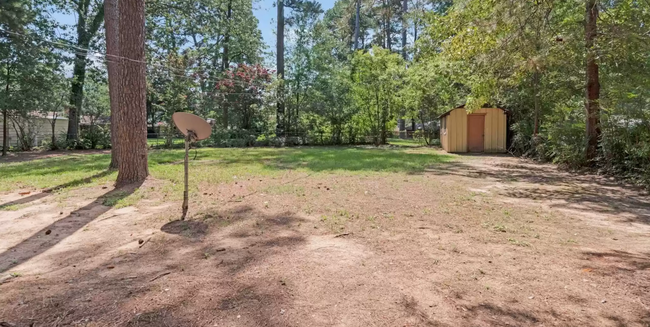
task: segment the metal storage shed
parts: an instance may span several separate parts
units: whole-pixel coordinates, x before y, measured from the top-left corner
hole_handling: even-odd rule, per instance
[[[506,152],[507,132],[507,113],[504,109],[498,108],[483,108],[468,112],[465,108],[465,104],[447,112],[439,116],[441,125],[440,132],[440,138],[443,149],[448,152],[484,152],[501,153]]]

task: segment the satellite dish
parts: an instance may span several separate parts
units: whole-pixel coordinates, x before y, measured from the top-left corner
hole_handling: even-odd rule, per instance
[[[185,134],[185,148],[184,171],[184,196],[182,208],[182,215],[181,220],[184,220],[187,214],[188,208],[188,182],[189,176],[188,157],[190,144],[191,142],[205,139],[209,137],[211,133],[211,126],[203,119],[193,114],[182,112],[177,112],[172,115],[172,120],[181,133]]]
[[[211,133],[211,128],[210,124],[200,117],[190,113],[182,112],[177,112],[172,115],[172,119],[178,129],[182,133],[187,137],[191,130],[194,134],[191,140],[196,141],[205,139],[209,137]]]

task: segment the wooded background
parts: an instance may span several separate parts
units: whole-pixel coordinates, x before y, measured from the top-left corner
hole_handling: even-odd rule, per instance
[[[171,146],[174,135],[170,115],[177,111],[192,112],[216,122],[212,138],[204,145],[223,146],[385,143],[401,119],[419,124],[415,137],[428,144],[435,141],[436,116],[464,102],[471,111],[488,104],[510,110],[513,136],[509,152],[574,167],[588,167],[650,184],[650,4],[649,0],[447,0],[340,0],[325,12],[318,1],[282,0],[277,4],[276,49],[266,48],[250,0],[161,0],[137,1],[142,8],[142,38],[132,37],[140,23],[123,30],[125,14],[118,0],[0,0],[0,77],[3,123],[20,133],[22,151],[32,149],[30,121],[42,114],[68,117],[68,135],[53,135],[47,148],[109,147],[138,138],[138,149],[145,147],[144,135],[161,133]],[[124,71],[141,70],[143,80],[122,90]],[[51,17],[56,13],[74,14],[76,23],[64,26]],[[131,136],[122,135],[119,124],[100,124],[109,118],[138,130]],[[142,100],[141,105],[126,108],[125,93]],[[130,115],[143,115],[143,120],[119,117],[123,111]],[[124,54],[142,41],[145,47]],[[82,119],[92,122],[80,129]]]

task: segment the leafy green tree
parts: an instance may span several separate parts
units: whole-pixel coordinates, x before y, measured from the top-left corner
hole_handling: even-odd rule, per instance
[[[97,32],[103,23],[104,17],[104,6],[103,1],[95,0],[79,0],[77,1],[60,1],[60,8],[67,12],[74,13],[77,20],[74,27],[76,31],[74,38],[70,43],[74,44],[74,54],[73,75],[71,84],[70,105],[68,115],[68,129],[67,140],[73,140],[78,138],[79,117],[82,109],[84,96],[83,93],[86,76],[86,72],[89,60],[88,56],[90,48],[97,49],[93,41],[96,40]]]
[[[352,60],[353,78],[354,83],[353,88],[354,100],[359,109],[359,118],[375,145],[384,144],[396,123],[395,119],[402,100],[398,95],[403,84],[402,80],[404,73],[404,62],[399,55],[391,53],[390,50],[373,46],[372,51],[365,53],[357,52]]]
[[[54,36],[54,24],[48,16],[46,5],[38,2],[31,3],[24,1],[11,1],[1,4],[3,8],[10,11],[0,13],[6,20],[0,21],[0,85],[2,93],[0,100],[0,106],[3,112],[3,156],[8,148],[8,128],[14,128],[19,135],[22,148],[28,150],[34,145],[33,139],[35,131],[32,122],[35,115],[49,106],[49,101],[56,92],[56,88],[60,86],[63,78],[63,59],[60,52],[55,49],[50,41]]]
[[[412,65],[406,71],[405,84],[401,96],[408,114],[413,119],[419,121],[422,129],[421,131],[424,142],[428,145],[439,135],[434,135],[434,127],[437,126],[437,117],[444,112],[455,106],[459,100],[462,90],[459,90],[452,78],[453,74],[446,62],[439,62],[432,60],[423,60]]]

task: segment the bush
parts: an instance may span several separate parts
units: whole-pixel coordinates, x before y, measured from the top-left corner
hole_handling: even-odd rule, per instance
[[[212,145],[218,147],[242,147],[251,146],[255,145],[258,137],[257,134],[251,131],[240,129],[231,129],[227,130],[225,129],[217,128],[213,130],[210,138]]]
[[[602,135],[600,152],[597,161],[598,166],[602,171],[606,173],[623,177],[637,183],[650,186],[650,130],[645,126],[641,124],[621,124],[621,122],[610,122],[604,121],[604,126]]]
[[[87,129],[82,129],[80,137],[81,146],[85,149],[95,149],[99,147],[102,149],[109,149],[111,146],[110,134],[110,130],[108,127],[98,126],[91,126]]]

